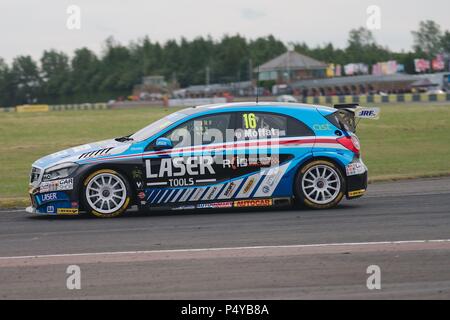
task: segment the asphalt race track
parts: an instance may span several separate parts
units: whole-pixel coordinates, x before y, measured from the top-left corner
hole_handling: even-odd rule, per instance
[[[0,299],[82,298],[219,299],[332,299],[391,298],[450,299],[450,178],[441,178],[374,184],[370,185],[368,194],[362,199],[343,202],[337,209],[325,211],[289,209],[284,210],[172,212],[149,215],[134,213],[122,218],[106,220],[74,217],[42,217],[32,216],[22,211],[0,211]],[[66,285],[66,267],[76,264],[81,267],[81,290],[67,290]],[[381,270],[381,290],[369,290],[365,284],[370,275],[365,272],[369,265],[378,265]]]

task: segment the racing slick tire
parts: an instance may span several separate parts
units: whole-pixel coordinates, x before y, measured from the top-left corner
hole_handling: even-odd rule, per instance
[[[89,214],[96,217],[105,218],[110,218],[119,216],[127,209],[130,203],[130,186],[126,178],[116,171],[108,169],[101,169],[90,174],[84,181],[81,193],[85,210]]]
[[[345,194],[346,187],[345,184],[345,180],[341,170],[336,164],[330,161],[322,159],[318,159],[307,163],[302,167],[300,169],[295,180],[294,190],[297,201],[297,203],[313,209],[326,209],[334,207],[341,201]]]

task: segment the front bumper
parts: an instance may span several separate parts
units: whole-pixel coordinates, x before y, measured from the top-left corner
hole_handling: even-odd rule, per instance
[[[73,200],[74,195],[72,191],[52,191],[42,190],[38,187],[36,188],[30,188],[29,193],[31,202],[31,206],[26,208],[26,211],[33,214],[52,215],[79,215],[79,206],[78,201]]]

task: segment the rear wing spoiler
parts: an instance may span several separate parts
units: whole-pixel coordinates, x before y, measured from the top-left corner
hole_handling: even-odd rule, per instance
[[[375,120],[379,119],[380,113],[380,108],[374,107],[362,107],[358,104],[338,104],[334,105],[335,109],[348,111],[352,114],[354,118],[363,119],[370,119]]]

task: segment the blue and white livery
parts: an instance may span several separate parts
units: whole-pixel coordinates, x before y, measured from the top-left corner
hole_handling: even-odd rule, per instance
[[[30,194],[32,205],[27,210],[38,214],[59,215],[74,215],[84,212],[99,217],[115,217],[125,212],[130,206],[135,205],[142,210],[166,210],[262,207],[296,204],[318,209],[335,207],[344,197],[355,198],[363,195],[367,187],[367,168],[361,160],[359,141],[355,134],[355,117],[368,118],[378,117],[378,109],[365,109],[355,105],[338,105],[333,108],[293,103],[239,103],[201,106],[185,109],[171,114],[128,136],[74,147],[41,158],[32,165],[30,184]]]

